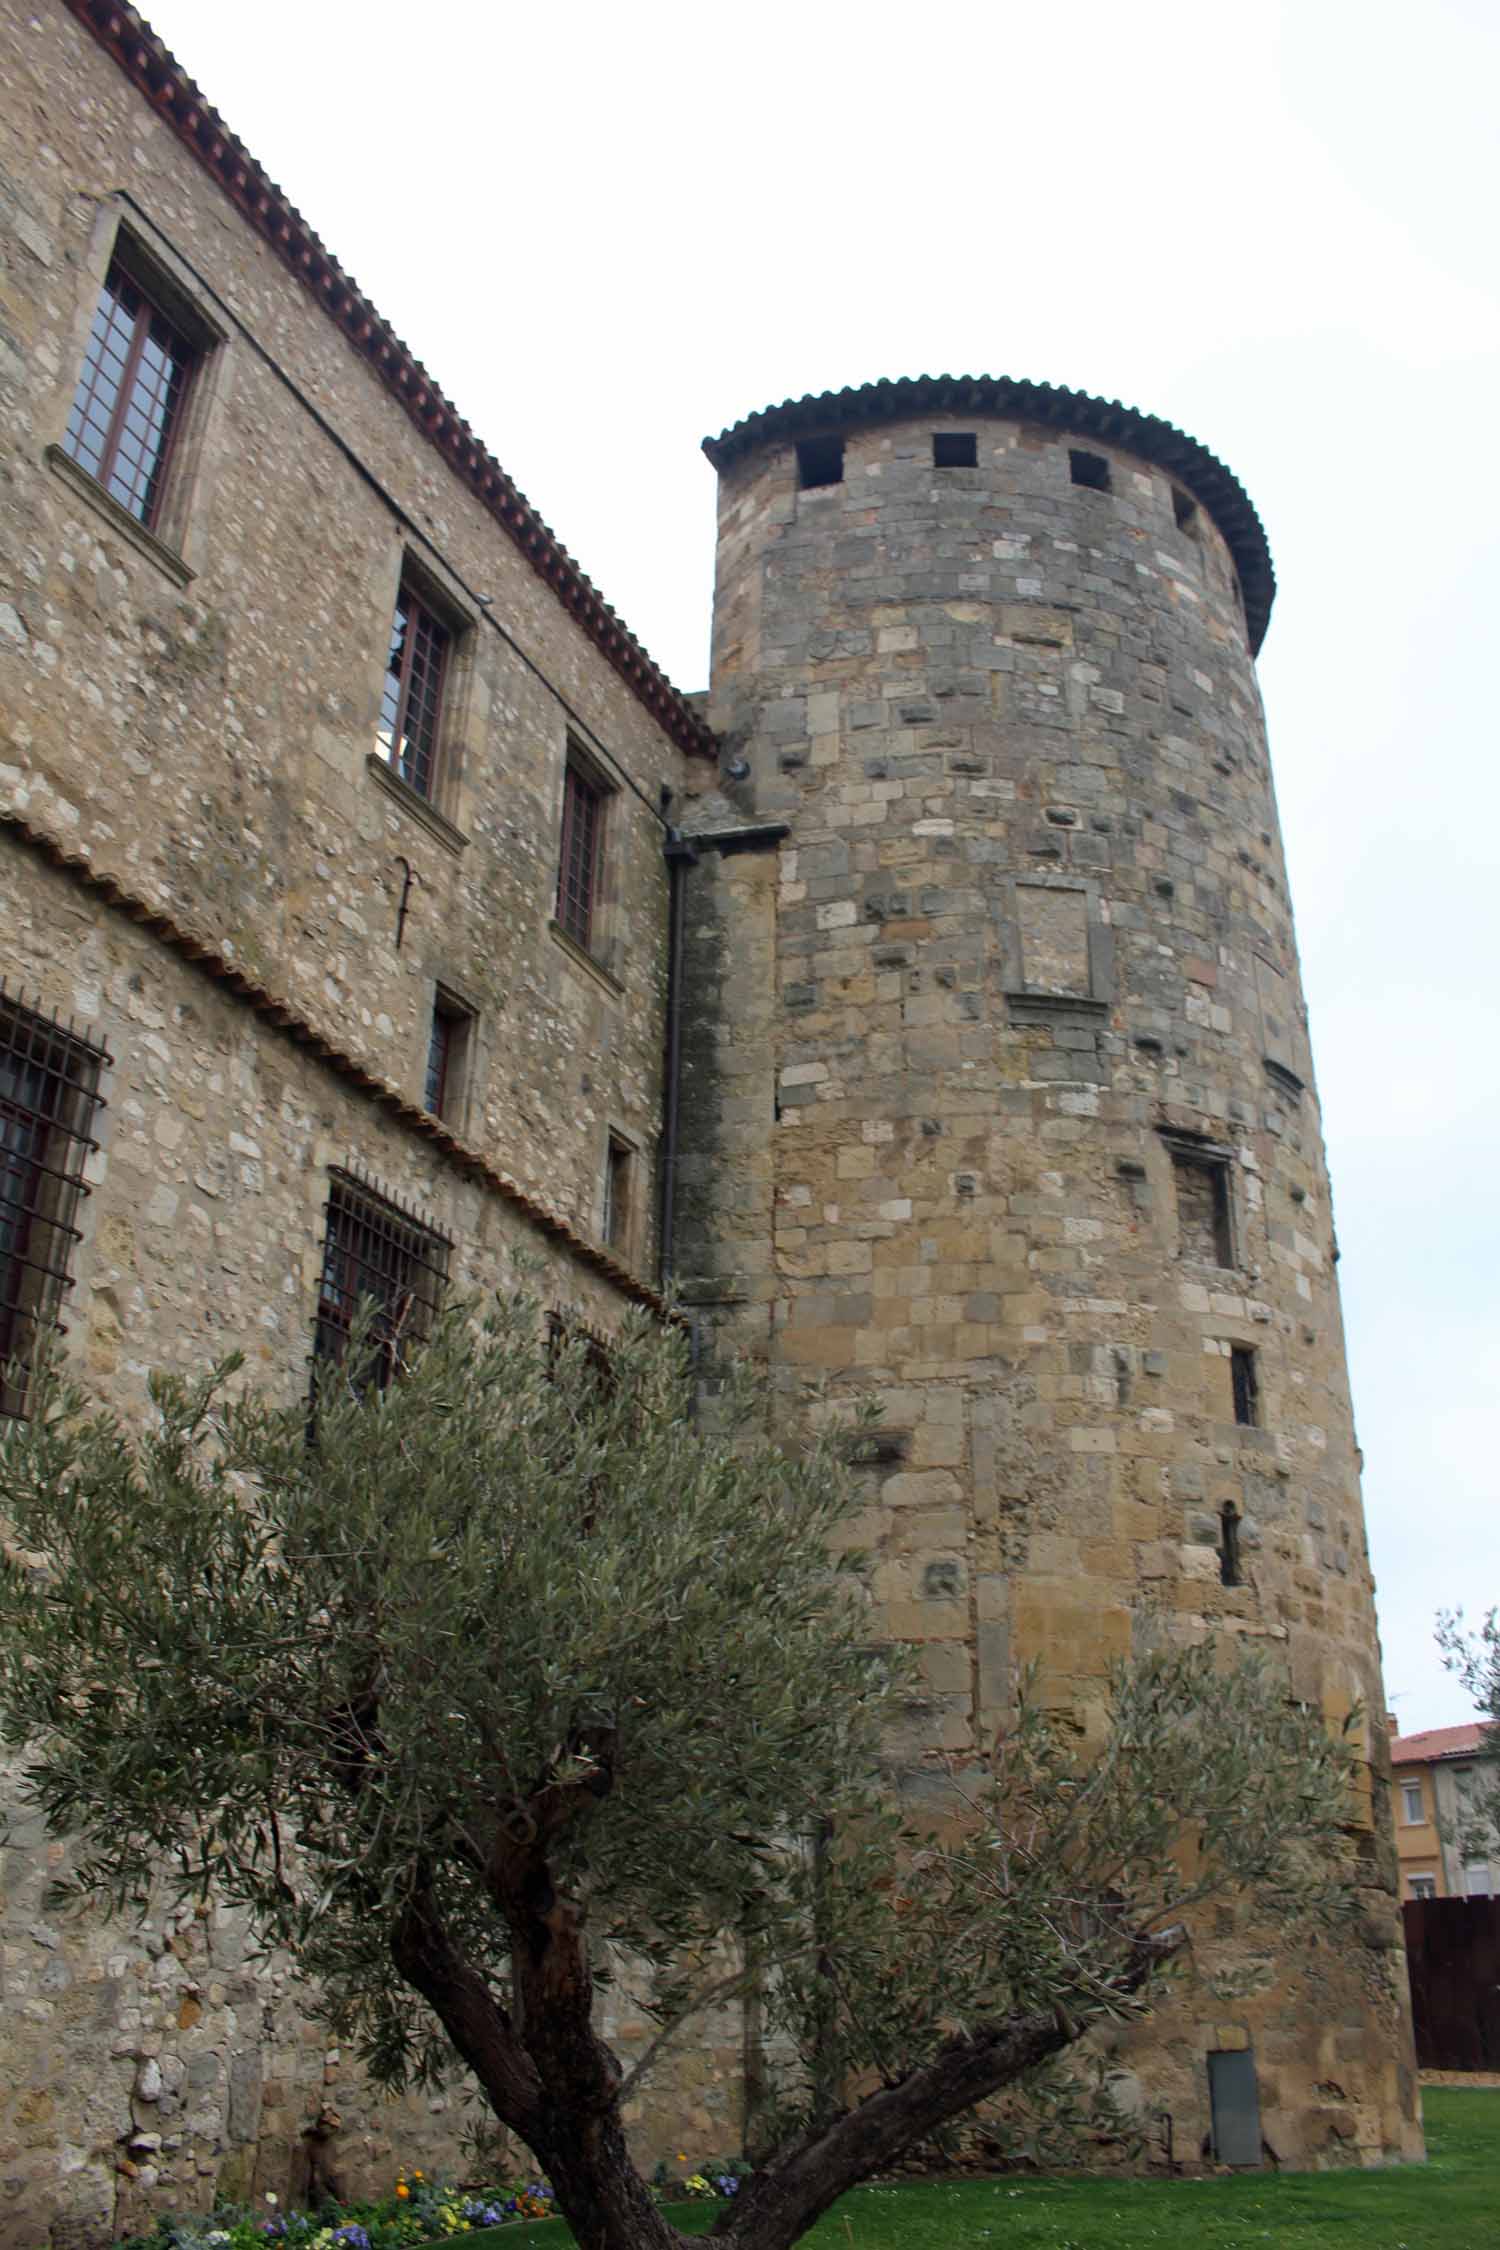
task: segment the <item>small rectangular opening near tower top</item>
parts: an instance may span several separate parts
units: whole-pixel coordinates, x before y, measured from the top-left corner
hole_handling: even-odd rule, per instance
[[[1195,522],[1197,514],[1197,504],[1182,488],[1175,485],[1171,488],[1175,524],[1181,531],[1192,531],[1196,537]]]
[[[933,466],[939,468],[977,468],[977,435],[972,433],[936,432],[933,436]]]
[[[799,440],[796,446],[799,488],[805,490],[837,485],[844,480],[844,440],[840,435]]]
[[[1104,492],[1111,491],[1110,465],[1106,458],[1085,450],[1070,448],[1069,455],[1071,481],[1076,485]]]

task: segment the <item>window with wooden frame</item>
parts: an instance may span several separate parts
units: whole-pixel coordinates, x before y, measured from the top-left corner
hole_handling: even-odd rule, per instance
[[[570,747],[565,769],[556,911],[556,921],[563,932],[585,951],[597,951],[604,828],[610,790],[590,765],[586,766]]]
[[[466,1092],[473,1013],[439,986],[435,992],[429,1035],[424,1086],[424,1106],[430,1114],[453,1124],[462,1120]]]
[[[88,1192],[82,1175],[88,1156],[97,1146],[92,1129],[100,1103],[97,1082],[110,1056],[55,1020],[8,998],[0,984],[0,1415],[23,1415],[38,1339],[47,1328],[58,1326],[61,1302],[71,1283],[70,1260],[79,1235],[75,1220],[80,1199]]]
[[[429,1335],[443,1301],[451,1246],[448,1240],[353,1173],[336,1168],[331,1175],[314,1347],[316,1359],[344,1361],[358,1310],[367,1301],[372,1307],[370,1380],[381,1389],[398,1375],[410,1354]]]
[[[403,575],[393,617],[377,729],[378,751],[399,779],[424,799],[435,798],[439,778],[440,732],[454,640],[453,630],[415,589],[409,577]]]
[[[148,530],[157,528],[175,439],[181,429],[188,392],[202,353],[127,261],[116,253],[101,289],[61,450]]]

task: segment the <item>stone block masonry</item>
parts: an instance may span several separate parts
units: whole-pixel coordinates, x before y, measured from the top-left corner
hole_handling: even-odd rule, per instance
[[[432,381],[137,17],[97,0],[0,1],[0,1025],[70,1022],[100,1099],[61,1299],[70,1358],[108,1403],[139,1415],[153,1365],[198,1365],[234,1347],[289,1400],[306,1386],[333,1179],[351,1174],[440,1246],[449,1288],[483,1292],[530,1260],[550,1301],[604,1332],[669,1271],[708,1348],[759,1358],[787,1423],[877,1397],[885,1418],[851,1537],[874,1550],[883,1623],[921,1648],[924,1679],[897,1746],[915,1788],[931,1755],[983,1752],[1029,1659],[1090,1725],[1105,1669],[1150,1611],[1176,1633],[1257,1637],[1332,1717],[1359,1703],[1380,1760],[1378,1660],[1338,1313],[1330,1205],[1254,663],[1274,589],[1263,535],[1241,488],[1203,448],[1152,418],[1033,383],[888,384],[758,415],[708,448],[721,474],[711,721],[665,680]],[[0,1864],[9,2069],[0,2077],[0,2193],[16,2240],[91,2245],[166,2208],[306,2185],[309,2128],[338,2111],[332,2165],[351,2189],[456,2158],[457,2099],[383,2103],[311,2025],[287,1967],[253,1962],[232,1918],[54,1926],[42,1904],[52,1846],[21,1815]],[[1370,2158],[1419,2146],[1388,1836],[1370,1826],[1368,1944],[1305,1991],[1279,1985],[1229,2022],[1180,2010],[1118,2053],[1191,2150],[1207,2127],[1207,2056],[1253,2049],[1266,2138],[1284,2161]],[[753,2010],[719,2009],[631,2108],[642,2150],[732,2148],[759,2068]],[[627,2053],[648,2028],[627,1976],[607,2012]],[[1241,1941],[1216,1926],[1204,1955],[1236,1962]],[[153,392],[147,338],[178,386]]]
[[[318,1316],[332,1179],[350,1173],[441,1242],[448,1289],[473,1294],[505,1283],[523,1256],[548,1302],[606,1333],[632,1301],[659,1302],[654,1171],[662,1127],[668,920],[664,814],[707,734],[420,369],[139,20],[120,10],[0,5],[0,1031],[17,1052],[39,1018],[71,1024],[100,1098],[62,1302],[70,1359],[107,1402],[136,1416],[153,1366],[199,1367],[235,1347],[272,1391],[302,1395]],[[98,2243],[170,2209],[305,2186],[309,2129],[326,2107],[343,2119],[324,2154],[351,2191],[388,2182],[396,2160],[454,2167],[464,2114],[458,2093],[391,2105],[325,2044],[285,1964],[251,1962],[243,1929],[222,1914],[138,1930],[49,1920],[42,1901],[55,1852],[22,1812],[0,1859],[8,2066],[0,2075],[0,2179],[6,2240]],[[153,350],[165,333],[187,376],[155,439],[141,439],[146,360],[108,354],[143,300]],[[711,2026],[681,2080],[727,2147],[728,2069]],[[590,820],[561,897],[563,805],[570,786]],[[31,1303],[9,1233],[0,1248],[0,1304]],[[640,2120],[661,2146],[680,2129],[646,2104]],[[151,477],[132,489],[125,472],[143,442]],[[101,419],[79,429],[89,382]]]
[[[705,446],[721,475],[712,713],[731,761],[703,820],[785,821],[776,871],[702,859],[690,897],[690,976],[747,940],[775,971],[723,1022],[707,981],[693,1003],[718,1024],[711,1067],[686,1087],[691,1160],[714,1187],[688,1214],[677,1265],[697,1280],[720,1350],[764,1354],[792,1416],[809,1382],[836,1415],[873,1396],[900,1451],[864,1470],[881,1616],[923,1650],[925,1690],[903,1744],[915,1787],[932,1752],[981,1755],[1007,1720],[1016,1663],[1041,1661],[1050,1693],[1087,1716],[1146,1615],[1174,1634],[1264,1640],[1298,1692],[1337,1718],[1362,1705],[1369,1758],[1379,1760],[1380,1675],[1336,1288],[1329,1198],[1252,646],[1264,626],[1271,576],[1258,523],[1227,471],[1165,424],[1033,385],[889,384],[769,410]],[[1285,2162],[1376,2156],[1416,2146],[1415,2099],[1383,1822],[1369,1833],[1371,1953],[1315,1995],[1281,1987],[1247,2006],[1234,2035],[1257,2052],[1265,2138]],[[1119,2050],[1192,2149],[1208,2128],[1208,2068],[1224,2029],[1171,2014]],[[766,1229],[770,1256],[748,1269],[743,1245]],[[817,445],[820,482],[798,474]]]

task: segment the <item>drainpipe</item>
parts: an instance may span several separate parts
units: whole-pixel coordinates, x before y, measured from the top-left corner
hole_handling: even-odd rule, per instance
[[[670,1297],[674,1266],[674,1239],[680,1105],[682,1003],[686,874],[699,858],[695,845],[675,828],[668,828],[664,851],[669,873],[668,978],[666,1018],[665,1109],[659,1189],[659,1286],[663,1295]]]

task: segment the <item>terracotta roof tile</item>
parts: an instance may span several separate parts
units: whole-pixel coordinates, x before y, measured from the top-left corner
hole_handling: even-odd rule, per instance
[[[1200,443],[1166,421],[1120,403],[1051,384],[984,375],[923,376],[878,381],[785,401],[751,414],[702,445],[716,469],[725,468],[761,444],[936,412],[992,413],[1039,423],[1064,432],[1094,436],[1158,465],[1187,488],[1217,524],[1232,553],[1240,581],[1252,654],[1259,651],[1276,591],[1267,537],[1249,498],[1231,471]]]
[[[154,32],[131,7],[108,0],[64,0],[64,4],[111,58],[358,353],[457,477],[469,488],[666,732],[686,751],[714,756],[713,737],[704,720],[654,662],[406,346],[207,101]]]
[[[1470,1724],[1422,1731],[1391,1739],[1389,1749],[1392,1765],[1431,1762],[1452,1757],[1476,1755],[1485,1749],[1485,1736],[1494,1731],[1482,1723]]]

